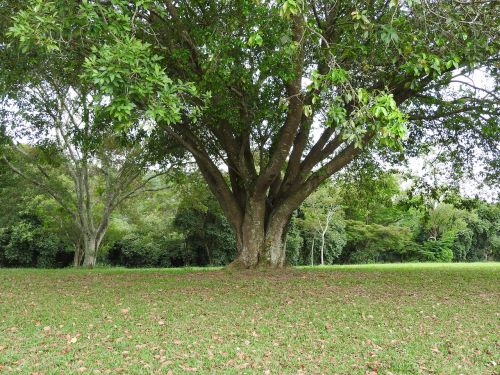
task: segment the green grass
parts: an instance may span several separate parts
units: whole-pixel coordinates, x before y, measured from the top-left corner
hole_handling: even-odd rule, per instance
[[[222,269],[153,270],[99,269],[91,270],[0,270],[0,372],[9,370],[41,374],[78,373],[156,373],[179,374],[193,372],[204,373],[403,374],[494,374],[499,372],[500,348],[499,326],[500,310],[500,263],[478,264],[419,264],[348,266],[291,269],[275,273],[261,272],[232,273]]]

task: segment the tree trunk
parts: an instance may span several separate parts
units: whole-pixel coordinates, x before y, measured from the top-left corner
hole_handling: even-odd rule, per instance
[[[321,236],[321,253],[320,251],[321,259],[321,265],[324,265],[324,251],[325,237],[325,233],[323,232]]]
[[[238,256],[233,263],[233,266],[248,268],[255,268],[264,261],[263,254],[265,235],[265,201],[250,200],[247,204],[243,221],[240,228],[236,228],[236,233]]]
[[[321,265],[324,265],[324,255],[325,237],[329,227],[330,221],[332,217],[333,213],[333,211],[328,211],[327,213],[324,227],[320,223],[321,231]]]
[[[81,264],[84,254],[84,252],[82,248],[82,242],[80,238],[75,245],[75,251],[73,265],[75,267],[79,267]]]
[[[96,265],[97,253],[98,250],[103,237],[103,235],[98,235],[93,233],[89,233],[84,236],[84,252],[85,250],[84,257],[83,266],[88,268],[92,268]]]
[[[268,256],[271,267],[276,268],[280,268],[284,266],[286,257],[285,250],[286,233],[288,221],[288,219],[283,217],[272,217],[269,222],[266,233],[266,237],[265,250]]]
[[[231,266],[250,269],[262,266],[267,267],[280,268],[284,266],[285,262],[285,247],[283,246],[286,235],[286,229],[290,215],[270,215],[266,219],[266,210],[265,201],[252,201],[247,205],[243,223],[240,228],[236,232],[238,256]]]

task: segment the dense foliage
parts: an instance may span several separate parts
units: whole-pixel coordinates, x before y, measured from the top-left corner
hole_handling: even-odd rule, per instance
[[[48,268],[65,267],[72,264],[74,255],[74,249],[68,241],[53,229],[47,226],[39,215],[28,208],[26,211],[22,212],[7,225],[0,229],[0,267],[31,267]]]
[[[356,171],[344,174],[340,182],[324,184],[293,214],[286,241],[287,263],[295,265],[320,265],[323,247],[323,264],[346,264],[414,261],[433,262],[500,260],[500,207],[498,203],[488,203],[479,199],[465,198],[453,191],[445,189],[439,199],[410,188],[403,190],[400,186],[400,176],[374,168],[372,174]],[[186,173],[171,181],[166,189],[140,198],[136,198],[123,205],[112,215],[109,228],[98,256],[98,263],[103,265],[138,267],[220,266],[229,264],[237,255],[235,240],[229,224],[217,202],[197,173]],[[73,241],[71,220],[54,200],[43,195],[13,173],[5,170],[2,176],[0,203],[3,209],[0,219],[0,267],[65,267],[73,262],[75,247]]]

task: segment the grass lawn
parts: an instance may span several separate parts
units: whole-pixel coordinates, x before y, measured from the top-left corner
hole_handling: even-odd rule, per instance
[[[93,373],[204,373],[317,374],[499,374],[500,355],[500,263],[456,264],[346,266],[291,269],[276,273],[258,272],[231,273],[226,270],[135,270],[115,269],[77,270],[46,270],[0,269],[0,371],[44,374]]]

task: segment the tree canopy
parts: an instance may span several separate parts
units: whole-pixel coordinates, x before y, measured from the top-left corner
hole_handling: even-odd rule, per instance
[[[498,149],[498,99],[495,92],[498,82],[498,5],[496,1],[386,0],[356,1],[302,0],[256,1],[155,0],[49,1],[32,0],[2,7],[11,9],[7,29],[2,29],[1,52],[5,58],[2,68],[18,54],[32,56],[36,62],[28,68],[32,73],[14,78],[14,86],[49,81],[55,69],[92,89],[93,106],[99,115],[107,119],[106,126],[129,133],[133,129],[155,129],[190,152],[234,231],[239,255],[235,263],[248,268],[267,263],[279,268],[285,261],[284,240],[294,211],[322,183],[361,155],[367,153],[407,150],[413,153],[424,151],[432,144],[437,144],[458,162],[479,155],[494,168]],[[466,75],[482,71],[493,81],[494,88],[484,88],[468,82]],[[12,93],[12,73],[9,79],[2,78],[2,89]]]

